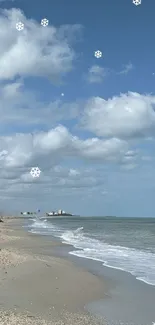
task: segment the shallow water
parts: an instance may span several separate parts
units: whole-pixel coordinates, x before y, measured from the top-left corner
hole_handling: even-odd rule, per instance
[[[154,239],[154,231],[155,221],[152,219],[111,219],[97,218],[94,220],[91,218],[73,218],[47,219],[43,218],[42,220],[36,219],[31,219],[26,221],[25,226],[29,232],[46,235],[49,241],[54,238],[69,245],[58,246],[54,249],[55,255],[67,258],[76,264],[85,268],[90,272],[102,278],[105,284],[105,296],[103,300],[94,302],[84,307],[94,315],[99,315],[105,318],[105,324],[110,325],[152,325],[155,320],[155,296],[154,273],[154,256],[155,252]],[[124,271],[120,271],[121,267]]]
[[[75,249],[69,253],[71,254],[80,257],[103,262],[103,265],[117,269],[123,270],[130,273],[140,280],[150,285],[155,285],[155,219],[143,218],[104,218],[98,217],[94,218],[90,217],[68,217],[70,218],[30,219],[29,222],[28,228],[30,232],[46,235],[52,235],[59,239],[64,243],[72,245]]]

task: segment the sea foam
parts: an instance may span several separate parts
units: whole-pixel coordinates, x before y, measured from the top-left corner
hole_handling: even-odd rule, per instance
[[[71,245],[78,250],[71,251],[70,254],[87,259],[90,259],[102,262],[104,266],[128,272],[135,276],[139,280],[144,282],[150,285],[155,285],[155,255],[153,252],[145,251],[138,249],[122,246],[109,244],[106,237],[101,240],[97,239],[91,237],[90,233],[86,233],[83,227],[79,227],[74,230],[64,230],[62,225],[56,226],[50,221],[46,219],[40,219],[36,218],[33,222],[30,227],[30,232],[38,234],[51,235],[59,238],[63,243]]]
[[[135,276],[139,280],[151,285],[155,285],[155,254],[153,253],[121,246],[111,245],[105,242],[95,239],[90,238],[83,233],[83,228],[79,228],[74,231],[68,231],[64,232],[61,236],[63,243],[70,244],[79,250],[77,250],[70,252],[71,255],[103,262],[103,265],[109,267],[117,269],[128,272]]]

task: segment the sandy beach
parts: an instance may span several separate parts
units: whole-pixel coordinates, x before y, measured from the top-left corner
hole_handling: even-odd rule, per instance
[[[49,240],[44,236],[33,235],[26,232],[21,228],[21,220],[13,218],[3,218],[4,223],[0,223],[0,325],[27,324],[55,324],[59,325],[68,324],[104,324],[103,319],[96,319],[85,311],[85,305],[94,301],[104,298],[104,285],[103,280],[81,268],[76,266],[70,261],[60,258],[52,256],[52,248],[61,244],[57,242]]]

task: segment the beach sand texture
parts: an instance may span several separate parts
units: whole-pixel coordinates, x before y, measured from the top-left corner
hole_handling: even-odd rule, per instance
[[[96,276],[80,268],[76,267],[70,262],[64,259],[58,258],[52,256],[52,248],[60,243],[47,240],[46,237],[41,237],[26,233],[21,229],[16,227],[17,222],[19,225],[19,220],[7,219],[4,218],[4,222],[0,224],[0,325],[27,324],[43,324],[41,325],[52,324],[60,325],[69,324],[75,325],[86,324],[104,324],[103,319],[96,319],[87,313],[85,311],[84,305],[95,300],[103,299],[104,295],[104,284],[102,280]]]

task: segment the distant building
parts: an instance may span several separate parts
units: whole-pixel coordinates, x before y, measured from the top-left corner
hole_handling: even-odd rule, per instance
[[[46,211],[46,215],[49,216],[72,216],[72,214],[68,213],[67,213],[64,211],[60,209],[56,212],[54,210],[53,212],[49,212],[47,213]]]

